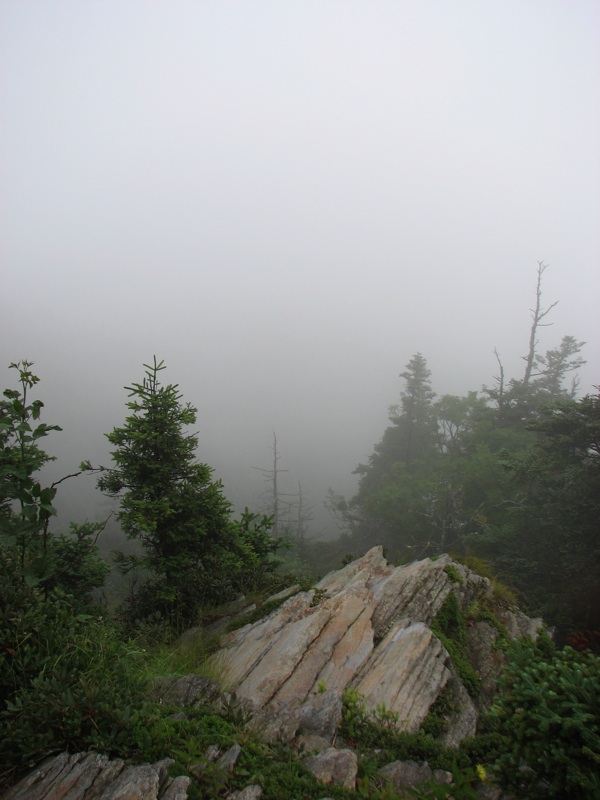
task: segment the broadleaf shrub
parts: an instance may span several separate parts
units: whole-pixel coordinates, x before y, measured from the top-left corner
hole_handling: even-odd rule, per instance
[[[0,783],[31,766],[49,753],[92,747],[111,754],[129,755],[136,752],[143,741],[144,731],[154,711],[145,698],[145,685],[139,664],[142,654],[119,639],[117,632],[107,621],[80,614],[72,607],[70,597],[59,590],[52,591],[46,599],[39,590],[24,583],[13,566],[19,555],[10,548],[0,548],[0,745]]]

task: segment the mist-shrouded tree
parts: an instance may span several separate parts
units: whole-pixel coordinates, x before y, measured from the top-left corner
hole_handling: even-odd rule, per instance
[[[415,473],[418,462],[429,457],[435,450],[437,439],[437,433],[433,411],[433,399],[436,395],[431,389],[430,378],[431,374],[425,358],[418,352],[410,361],[405,371],[399,376],[405,379],[406,386],[401,395],[400,403],[389,407],[389,419],[392,424],[385,431],[381,441],[377,443],[367,465],[361,465],[355,470],[357,474],[361,475],[359,493],[363,490],[370,491],[378,482],[380,477],[395,464],[400,462],[409,473]]]
[[[346,530],[343,546],[356,555],[376,544],[385,545],[392,559],[412,559],[445,551],[485,557],[508,584],[514,585],[532,612],[541,613],[564,631],[574,627],[600,629],[598,522],[600,518],[598,474],[598,398],[575,399],[576,382],[567,380],[584,362],[579,353],[585,343],[565,335],[557,347],[542,351],[538,337],[556,303],[542,304],[542,278],[547,266],[539,262],[524,373],[518,378],[508,380],[497,352],[499,371],[494,387],[460,397],[448,395],[435,399],[426,362],[421,354],[414,355],[401,376],[406,382],[399,404],[390,408],[390,423],[367,463],[354,470],[360,476],[358,490],[349,500],[331,493],[329,505]]]
[[[430,383],[431,374],[424,356],[418,353],[413,356],[400,376],[406,381],[399,403],[389,408],[390,423],[366,464],[359,465],[355,472],[360,476],[358,491],[349,501],[334,497],[330,504],[346,522],[359,549],[376,544],[384,544],[394,557],[405,551],[418,555],[427,547],[428,533],[430,529],[425,510],[427,499],[436,481],[434,464],[439,457],[439,438],[433,402],[435,396]]]
[[[540,417],[528,425],[538,438],[534,447],[525,452],[505,454],[505,465],[512,477],[514,499],[508,506],[505,522],[488,542],[480,544],[481,551],[492,559],[512,581],[532,609],[542,614],[564,634],[577,629],[600,630],[600,586],[598,582],[600,571],[600,395],[589,395],[579,400],[563,400],[541,410]]]
[[[151,579],[138,592],[132,603],[132,613],[144,616],[159,610],[180,625],[191,621],[198,605],[231,599],[250,575],[268,575],[276,566],[271,557],[278,544],[269,535],[270,522],[246,512],[237,523],[231,520],[232,506],[224,496],[221,482],[213,480],[210,466],[196,461],[197,436],[185,430],[196,421],[197,408],[184,402],[176,384],[160,384],[159,375],[166,366],[155,358],[152,365],[146,365],[143,381],[127,388],[132,399],[126,404],[130,413],[123,426],[116,428],[106,436],[114,448],[111,455],[115,465],[100,476],[98,486],[103,492],[120,500],[118,519],[126,535],[141,542],[144,553],[140,563],[150,572]],[[123,572],[140,561],[139,557],[122,555],[119,560]]]
[[[390,419],[397,432],[392,445],[396,459],[404,463],[410,473],[415,470],[417,462],[428,457],[436,446],[438,433],[433,408],[433,400],[435,396],[430,383],[431,372],[424,357],[420,352],[413,356],[400,376],[405,380],[405,387],[401,395],[400,405],[390,407]],[[382,452],[387,448],[382,447]]]

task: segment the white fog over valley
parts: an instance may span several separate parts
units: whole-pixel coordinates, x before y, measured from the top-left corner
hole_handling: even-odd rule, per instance
[[[63,427],[43,443],[56,460],[51,475],[71,473],[83,459],[106,466],[110,460],[105,434],[125,421],[126,385],[143,380],[143,363],[165,360],[164,382],[178,383],[184,398],[198,408],[199,459],[212,467],[236,509],[260,509],[265,469],[271,468],[273,431],[277,437],[284,492],[299,491],[314,509],[311,535],[334,535],[337,526],[323,505],[328,488],[349,496],[356,487],[355,467],[368,459],[404,386],[399,375],[416,352],[425,355],[436,394],[466,394],[494,381],[497,349],[509,378],[523,375],[538,263],[544,261],[543,304],[558,302],[540,333],[540,351],[556,347],[565,334],[585,342],[578,394],[590,393],[600,380],[600,4],[583,0],[210,1],[206,0],[4,0],[0,5],[0,257],[2,279],[0,369],[4,388],[16,384],[10,362],[30,358],[41,380],[35,395],[45,402],[43,421]],[[57,497],[61,523],[101,518],[113,505],[102,498],[90,476],[68,483]]]

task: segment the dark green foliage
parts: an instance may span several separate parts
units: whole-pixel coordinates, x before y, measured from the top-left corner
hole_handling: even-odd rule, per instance
[[[491,408],[473,391],[463,398],[445,395],[436,402],[429,382],[430,374],[423,356],[417,353],[402,376],[407,382],[400,404],[390,409],[391,426],[386,429],[367,465],[360,465],[356,471],[361,475],[358,492],[349,501],[333,496],[330,501],[335,513],[347,524],[352,540],[344,546],[359,552],[375,544],[385,544],[393,561],[403,561],[460,549],[466,538],[481,531],[498,517],[508,481],[505,470],[498,460],[497,452],[510,442],[533,438],[531,434],[497,429]]]
[[[80,471],[59,480],[48,487],[42,487],[36,475],[43,466],[54,459],[42,450],[38,442],[52,431],[61,431],[60,427],[39,422],[43,403],[39,400],[29,401],[29,393],[40,380],[31,370],[33,362],[23,361],[9,365],[19,372],[20,389],[6,389],[3,394],[5,399],[0,402],[0,545],[17,548],[10,556],[14,567],[30,586],[39,585],[47,592],[59,586],[83,604],[90,602],[91,592],[102,585],[109,570],[99,555],[94,542],[105,525],[87,522],[80,525],[71,525],[71,535],[53,535],[49,529],[49,524],[56,511],[52,504],[56,495],[58,485],[64,480],[92,469],[88,461],[81,464]]]
[[[507,737],[507,747],[498,762],[502,784],[525,800],[542,796],[570,800],[593,800],[600,796],[600,698],[598,692],[600,681],[600,657],[590,654],[580,654],[568,647],[549,658],[533,642],[515,642],[510,660],[505,669],[494,711],[499,731]]]
[[[454,666],[463,684],[471,696],[477,697],[480,686],[480,681],[479,677],[469,662],[466,655],[466,624],[456,594],[452,591],[446,599],[431,626],[431,630],[440,640],[452,658]]]
[[[438,784],[433,780],[426,782],[423,786],[414,789],[408,787],[401,793],[396,792],[392,785],[376,777],[369,777],[359,778],[357,792],[358,796],[370,800],[407,800],[407,798],[415,798],[415,800],[479,800],[479,796],[474,787],[479,781],[476,771],[469,768],[462,770],[456,768],[452,770],[453,782],[451,786],[447,784]]]
[[[141,751],[136,755],[139,761],[155,761],[168,754],[176,760],[171,774],[188,774],[193,780],[188,794],[192,800],[214,800],[219,797],[226,797],[233,791],[254,783],[261,784],[264,800],[288,800],[293,797],[317,800],[324,796],[324,787],[301,764],[296,754],[287,746],[281,744],[267,745],[251,732],[247,725],[247,718],[227,719],[205,707],[187,708],[185,719],[170,719],[169,714],[177,709],[164,708],[162,716],[151,723]],[[229,775],[216,764],[206,761],[206,750],[214,744],[223,752],[236,743],[242,745],[242,753],[233,773]],[[353,793],[336,786],[326,788],[328,795],[339,800],[354,797]]]
[[[18,555],[16,548],[0,548],[0,756],[0,776],[31,766],[45,755],[65,749],[86,749],[91,746],[102,751],[126,755],[137,749],[138,729],[143,730],[142,719],[147,719],[149,708],[145,702],[143,681],[141,677],[139,654],[119,641],[117,634],[106,621],[77,613],[70,604],[68,596],[57,590],[44,597],[39,590],[24,584],[15,568]]]
[[[92,604],[94,590],[102,587],[110,571],[109,565],[101,558],[96,541],[98,536],[104,528],[105,523],[91,523],[87,521],[81,524],[70,523],[70,533],[53,535],[49,544],[49,550],[56,564],[56,570],[52,577],[44,584],[49,589],[60,587],[63,591],[72,596],[79,606],[83,607]]]
[[[506,752],[510,738],[496,731],[487,731],[485,718],[478,721],[478,731],[475,736],[466,738],[461,742],[459,750],[461,758],[461,763],[467,763],[474,766],[479,765],[491,765],[495,764],[499,757]]]
[[[336,497],[332,501],[340,516],[350,527],[354,541],[352,549],[365,550],[372,542],[387,546],[394,560],[402,554],[397,539],[397,530],[410,531],[411,545],[424,545],[431,528],[427,521],[427,509],[436,490],[437,476],[431,472],[439,444],[436,419],[433,410],[430,374],[425,358],[419,352],[411,360],[402,374],[406,385],[399,404],[390,408],[390,424],[366,465],[361,465],[354,471],[360,475],[358,493],[348,502]]]
[[[445,395],[436,400],[431,388],[429,367],[421,354],[414,355],[401,376],[406,382],[399,404],[390,409],[390,423],[366,464],[358,465],[359,489],[350,500],[331,494],[329,506],[346,527],[346,536],[337,551],[361,554],[376,544],[385,545],[395,564],[449,551],[480,556],[489,561],[504,584],[513,586],[531,613],[544,615],[549,624],[558,626],[563,637],[573,630],[600,630],[600,552],[597,533],[600,514],[599,441],[600,413],[598,396],[574,400],[575,380],[569,388],[564,385],[570,373],[585,363],[579,354],[584,343],[565,335],[558,346],[540,352],[538,338],[546,317],[556,303],[543,308],[541,285],[546,266],[540,261],[537,268],[536,292],[523,377],[508,379],[497,353],[499,373],[494,386],[460,397]],[[515,598],[506,596],[507,605]]]
[[[475,788],[480,782],[476,770],[468,768],[463,770],[453,769],[453,781],[451,787],[447,784],[438,784],[432,779],[423,786],[416,789],[407,788],[407,796],[420,800],[479,800],[480,796]]]
[[[395,561],[436,554],[447,548],[484,558],[495,568],[494,594],[511,607],[518,596],[531,613],[541,615],[564,636],[572,630],[600,630],[600,589],[596,577],[600,572],[600,546],[597,534],[600,511],[600,401],[597,395],[576,401],[564,397],[557,403],[512,421],[502,418],[497,409],[485,408],[472,397],[463,407],[463,425],[459,413],[461,404],[445,397],[433,407],[441,437],[426,457],[413,464],[411,472],[404,461],[395,459],[392,439],[400,433],[394,428],[387,431],[368,466],[358,469],[362,476],[358,493],[349,501],[332,496],[331,506],[346,523],[351,534],[337,548],[360,553],[374,544],[386,544]],[[509,583],[518,594],[506,590]]]
[[[448,576],[452,582],[462,586],[463,583],[463,579],[458,571],[453,565],[447,565],[444,567],[444,571]]]
[[[562,636],[575,629],[594,629],[600,627],[600,586],[596,577],[600,572],[600,540],[597,535],[600,516],[600,396],[587,396],[578,401],[566,400],[545,409],[530,427],[537,437],[536,446],[524,453],[504,454],[503,459],[515,501],[508,505],[503,526],[486,538],[473,543],[507,576],[534,612],[542,615],[550,624],[557,625]]]
[[[56,493],[56,486],[43,487],[35,477],[43,465],[54,459],[46,454],[38,445],[39,440],[54,430],[62,430],[57,426],[39,422],[43,403],[39,400],[29,401],[29,392],[40,380],[31,370],[33,362],[25,361],[10,364],[10,368],[18,370],[20,389],[4,389],[4,398],[0,403],[0,535],[4,544],[18,546],[20,574],[32,584],[50,576],[53,572],[55,565],[48,552],[48,522],[56,512],[52,504]]]
[[[504,744],[504,738],[497,733],[465,742],[458,750],[444,748],[433,737],[442,732],[438,728],[435,733],[422,729],[416,733],[402,732],[396,726],[397,716],[381,707],[372,713],[368,712],[363,698],[352,688],[343,694],[343,714],[340,730],[341,736],[356,748],[359,754],[359,776],[357,794],[362,797],[396,800],[399,796],[376,772],[379,768],[395,760],[427,761],[432,768],[451,771],[455,779],[451,790],[447,784],[439,785],[432,781],[417,790],[410,790],[409,796],[425,800],[436,798],[454,798],[458,800],[469,800],[476,798],[474,787],[479,781],[476,770],[484,773],[481,764],[491,763]],[[440,716],[450,710],[447,695],[441,693],[437,710]]]
[[[389,712],[379,708],[379,713],[368,713],[363,698],[352,688],[343,693],[343,714],[340,729],[341,735],[359,750],[376,751],[376,766],[382,766],[394,760],[405,760],[428,761],[432,768],[451,769],[455,762],[455,753],[444,748],[431,736],[422,732],[409,733],[398,730]]]
[[[185,718],[172,718],[173,713],[181,713],[179,708],[162,707],[160,715],[147,721],[147,729],[143,738],[142,745],[136,755],[136,760],[142,762],[152,762],[162,759],[167,754],[176,761],[171,770],[172,775],[188,774],[192,779],[189,794],[190,798],[199,800],[210,797],[219,797],[229,785],[229,776],[216,764],[206,760],[206,751],[212,744],[224,750],[234,744],[241,732],[234,724],[205,708],[187,709]]]
[[[436,739],[440,737],[448,728],[448,719],[453,710],[452,703],[452,695],[448,687],[444,687],[429,710],[429,711],[420,729],[424,733]]]
[[[129,617],[133,620],[159,611],[177,627],[193,624],[200,604],[219,604],[265,581],[278,565],[271,556],[280,544],[269,536],[271,520],[245,512],[239,521],[231,521],[231,505],[224,496],[220,482],[212,480],[212,468],[195,461],[198,436],[185,433],[185,428],[196,421],[196,409],[188,403],[182,404],[177,385],[162,386],[157,378],[165,366],[155,360],[152,366],[146,366],[145,378],[128,389],[133,400],[126,404],[130,412],[124,425],[106,436],[116,449],[111,453],[116,467],[105,471],[97,483],[101,490],[120,499],[119,520],[127,536],[140,541],[144,549],[142,564],[153,577],[130,600]],[[120,566],[125,571],[141,561],[132,556],[120,556]]]
[[[239,789],[250,784],[259,784],[263,789],[263,800],[290,800],[290,798],[301,798],[305,800],[318,800],[326,795],[337,800],[350,799],[354,794],[338,786],[330,785],[326,787],[303,767],[296,754],[288,747],[284,745],[267,746],[263,743],[252,741],[244,747],[238,768],[236,768],[233,786]]]

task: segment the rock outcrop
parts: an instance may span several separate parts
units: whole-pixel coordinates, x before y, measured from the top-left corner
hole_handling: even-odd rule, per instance
[[[461,681],[449,653],[430,627],[450,594],[454,592],[463,611],[491,594],[490,582],[445,555],[394,568],[387,563],[379,546],[359,559],[323,578],[313,589],[295,594],[262,620],[247,625],[221,638],[221,648],[212,659],[212,668],[218,672],[226,689],[252,704],[268,738],[290,739],[307,730],[306,720],[313,718],[315,702],[331,709],[324,729],[309,731],[331,738],[341,714],[339,699],[346,688],[356,689],[364,698],[367,709],[384,708],[396,717],[399,729],[417,731],[445,687],[451,689],[455,706],[444,741],[451,747],[475,732],[478,710]],[[486,625],[482,644],[476,634],[476,620],[469,638],[479,646],[473,666],[483,668],[488,686],[500,668],[492,650],[498,631]],[[510,612],[510,634],[533,633],[540,624]]]
[[[91,752],[74,754],[62,753],[44,762],[24,779],[7,792],[3,800],[80,800],[186,800],[190,779],[184,776],[169,778],[168,769],[173,761],[168,759],[149,765],[127,765],[120,759],[109,760],[107,756]]]

